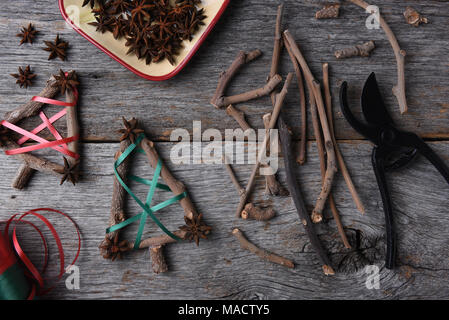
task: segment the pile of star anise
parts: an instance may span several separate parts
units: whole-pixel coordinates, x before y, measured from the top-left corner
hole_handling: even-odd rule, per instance
[[[145,59],[146,63],[157,62],[167,59],[172,65],[176,62],[174,56],[178,54],[184,40],[190,41],[205,19],[204,10],[198,8],[199,0],[178,0],[174,1],[166,0],[84,0],[83,5],[91,7],[96,19],[91,25],[95,26],[97,31],[102,33],[111,32],[115,39],[125,38],[128,49],[128,54],[134,54],[140,59]]]

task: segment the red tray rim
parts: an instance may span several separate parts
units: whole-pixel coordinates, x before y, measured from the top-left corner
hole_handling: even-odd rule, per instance
[[[174,70],[167,74],[162,76],[152,76],[141,72],[128,64],[104,47],[88,35],[82,30],[75,25],[70,19],[65,11],[64,4],[63,5],[64,0],[58,0],[59,8],[62,15],[65,20],[74,30],[80,34],[99,49],[105,53],[110,57],[137,75],[145,79],[155,81],[160,81],[167,80],[173,77],[179,73],[188,63],[197,51],[214,27],[218,21],[228,5],[231,0],[225,0],[222,5],[218,12],[205,31],[189,53],[184,59]]]

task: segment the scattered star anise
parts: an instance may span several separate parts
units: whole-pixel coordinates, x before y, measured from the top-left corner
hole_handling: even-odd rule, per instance
[[[123,123],[125,128],[118,130],[118,133],[122,134],[121,138],[120,136],[120,141],[125,141],[123,140],[129,139],[133,144],[136,140],[136,139],[139,135],[140,134],[144,132],[144,130],[137,128],[138,122],[138,120],[134,118],[128,121],[123,117]]]
[[[112,2],[112,6],[114,10],[114,14],[119,14],[125,12],[129,8],[129,4],[130,6],[129,0],[116,0]]]
[[[10,75],[17,79],[16,83],[20,85],[21,89],[23,87],[28,88],[28,86],[31,86],[33,80],[36,76],[36,74],[32,73],[32,72],[29,65],[23,69],[20,66],[18,69],[19,74],[12,74]]]
[[[198,246],[199,244],[200,237],[202,239],[207,239],[207,235],[209,234],[212,229],[211,227],[206,225],[202,220],[202,214],[200,214],[195,217],[194,215],[192,219],[185,217],[184,218],[186,225],[180,227],[180,231],[181,230],[186,232],[184,239],[192,241],[193,239]]]
[[[56,80],[56,84],[59,86],[61,94],[65,94],[66,90],[70,90],[72,87],[76,87],[80,84],[78,81],[77,76],[75,71],[67,73],[67,76],[65,72],[60,69],[58,75],[53,75]]]
[[[68,46],[68,42],[66,42],[60,39],[59,34],[56,37],[54,42],[48,41],[44,41],[44,42],[47,46],[47,48],[42,49],[51,53],[50,54],[48,60],[49,60],[53,59],[57,57],[64,61],[66,58],[66,52],[65,52]]]
[[[64,162],[64,168],[61,170],[59,170],[56,172],[62,174],[60,185],[62,185],[65,181],[69,181],[73,183],[73,185],[75,185],[79,178],[78,165],[79,167],[79,160],[70,164],[67,159],[63,156]]]
[[[111,259],[113,261],[117,258],[121,259],[122,257],[122,253],[127,251],[129,250],[128,241],[124,240],[120,242],[118,242],[118,235],[117,233],[112,241],[107,237],[103,240],[99,247],[103,254],[103,258],[107,259]]]
[[[22,38],[19,45],[21,45],[26,42],[30,43],[30,45],[33,41],[35,36],[38,32],[30,22],[28,26],[28,27],[23,26],[20,33],[17,34],[17,37],[21,37]]]

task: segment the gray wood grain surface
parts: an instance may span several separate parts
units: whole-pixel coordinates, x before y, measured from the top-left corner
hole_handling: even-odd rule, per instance
[[[208,103],[214,91],[219,72],[230,64],[239,50],[261,49],[265,55],[243,68],[228,92],[238,93],[263,84],[269,71],[277,1],[249,0],[233,0],[213,32],[186,68],[176,78],[163,82],[149,82],[136,76],[106,56],[65,24],[58,10],[57,1],[18,0],[9,2],[0,13],[0,114],[18,106],[39,92],[45,80],[60,68],[77,70],[81,80],[80,116],[84,143],[82,147],[82,180],[77,186],[63,185],[54,177],[37,173],[24,191],[11,190],[10,183],[20,162],[1,154],[2,178],[0,185],[0,220],[6,219],[14,213],[37,207],[54,207],[70,214],[81,227],[83,245],[80,260],[81,286],[79,290],[69,291],[62,280],[47,298],[84,299],[100,298],[141,299],[206,299],[235,298],[254,299],[373,298],[390,299],[449,298],[449,249],[448,186],[432,166],[421,157],[409,168],[389,174],[399,236],[399,269],[392,271],[383,268],[384,222],[381,201],[370,162],[371,146],[353,131],[337,111],[335,117],[337,137],[355,183],[367,208],[364,217],[358,213],[339,173],[334,189],[335,199],[354,250],[345,250],[340,241],[330,212],[326,211],[326,222],[316,228],[338,272],[334,277],[324,277],[290,199],[264,196],[264,179],[258,179],[254,200],[258,205],[273,205],[279,215],[269,223],[235,220],[234,213],[239,198],[222,165],[177,165],[167,162],[176,177],[186,184],[194,202],[214,229],[209,240],[201,242],[199,249],[192,243],[172,244],[165,249],[170,271],[161,275],[152,274],[148,251],[143,250],[127,254],[123,260],[111,262],[100,257],[98,248],[108,221],[113,176],[112,165],[122,115],[139,117],[164,158],[168,159],[172,143],[166,142],[173,128],[192,129],[192,120],[202,120],[202,130],[236,128],[236,122]],[[285,23],[297,40],[317,78],[321,78],[321,63],[330,62],[333,99],[336,107],[340,82],[347,80],[350,86],[350,103],[359,111],[358,99],[364,80],[371,71],[376,71],[387,105],[399,127],[413,131],[430,140],[433,148],[449,163],[448,103],[449,99],[449,58],[447,54],[449,18],[449,4],[444,1],[372,1],[379,6],[402,46],[407,51],[406,70],[409,114],[400,117],[396,101],[390,91],[396,80],[396,68],[393,53],[382,31],[364,28],[366,14],[359,8],[344,2],[339,20],[315,21],[314,14],[321,6],[321,1],[286,1]],[[308,205],[312,208],[320,187],[319,165],[312,133],[310,129],[309,154],[307,165],[297,168],[298,179]],[[297,267],[292,270],[268,263],[241,249],[230,233],[237,225],[250,240],[261,247],[292,259]],[[334,50],[373,39],[378,47],[371,57],[337,61],[333,55]],[[54,38],[57,33],[70,42],[67,62],[47,61],[42,41]],[[254,127],[263,128],[261,116],[272,109],[267,98],[239,105]],[[35,85],[27,90],[18,88],[9,74],[16,72],[18,66],[28,64],[39,74]],[[299,98],[296,90],[290,90],[284,112],[294,134],[299,135]],[[35,44],[18,47],[17,33],[20,26],[32,21],[40,31]],[[175,203],[158,214],[168,228],[176,228],[182,224],[182,209]],[[407,5],[413,6],[429,19],[430,23],[417,28],[407,25],[402,14]],[[365,285],[367,277],[363,267],[373,264],[380,267],[380,290],[368,290]],[[74,256],[75,239],[64,219],[54,218],[59,231],[63,232],[68,255]],[[36,258],[42,254],[33,250],[39,238],[25,227],[20,235],[32,256]],[[152,172],[143,156],[139,157],[133,169],[136,173],[150,177]],[[250,173],[251,165],[237,165],[238,178],[245,183]],[[284,53],[281,69],[283,75],[292,68]],[[145,235],[161,234],[154,225],[148,222]],[[136,229],[134,225],[124,232],[127,239],[134,240]],[[133,185],[133,190],[143,198],[146,191],[142,186]],[[129,200],[128,209],[130,214],[138,213],[137,205]],[[166,193],[157,192],[155,202],[167,199]],[[58,160],[60,156],[53,152],[44,152],[49,159]],[[281,160],[280,181],[286,183]]]

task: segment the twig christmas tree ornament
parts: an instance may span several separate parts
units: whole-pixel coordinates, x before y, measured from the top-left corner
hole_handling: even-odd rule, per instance
[[[78,93],[77,88],[79,84],[75,71],[64,72],[60,70],[59,74],[52,76],[47,82],[45,87],[38,96],[34,96],[29,102],[7,113],[0,123],[1,148],[5,150],[5,154],[19,158],[23,161],[12,184],[14,188],[21,189],[25,187],[35,170],[51,174],[59,177],[62,185],[67,180],[74,184],[78,181],[80,156],[78,152],[79,128],[77,117],[77,109]],[[51,148],[63,154],[63,164],[58,164],[29,153],[46,148]],[[16,123],[38,114],[42,121],[40,125],[30,131],[20,128]],[[68,138],[63,138],[52,124],[61,118],[66,115]],[[65,108],[49,118],[41,109],[47,104]],[[36,135],[47,128],[56,140],[50,141]],[[62,101],[51,99],[59,93],[66,95],[66,101]],[[10,134],[12,130],[20,135],[18,141],[14,141]],[[29,139],[39,143],[35,145],[23,146]]]
[[[184,240],[194,241],[199,246],[199,239],[206,239],[212,228],[207,226],[202,219],[202,214],[197,211],[192,202],[183,183],[177,180],[163,163],[156,150],[153,142],[146,138],[143,130],[139,128],[137,119],[128,120],[123,119],[124,129],[118,130],[122,134],[119,151],[115,154],[114,173],[115,173],[109,226],[106,231],[106,236],[99,248],[104,258],[114,260],[122,257],[122,253],[134,249],[149,248],[152,261],[152,267],[155,273],[165,272],[168,270],[162,251],[164,245]],[[185,225],[173,232],[169,231],[154,214],[155,212],[177,202],[184,208],[184,217]],[[137,152],[146,155],[150,165],[154,170],[154,175],[152,180],[145,179],[134,175],[128,175],[130,163],[130,156]],[[149,216],[166,235],[146,239],[142,239],[145,223]],[[140,223],[136,239],[133,243],[119,239],[121,229],[136,221]],[[130,195],[144,211],[127,219],[124,209],[125,193]],[[145,202],[141,201],[133,192],[127,184],[129,180],[150,186]],[[161,203],[151,206],[152,199],[156,189],[173,192],[175,196]],[[159,176],[166,184],[158,183]]]

